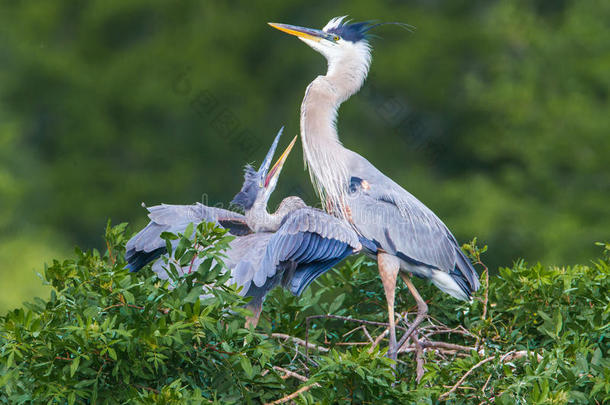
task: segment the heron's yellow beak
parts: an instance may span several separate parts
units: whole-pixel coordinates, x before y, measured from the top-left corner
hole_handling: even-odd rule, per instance
[[[318,42],[327,35],[324,31],[296,26],[284,24],[276,23],[268,23],[270,26],[279,30],[298,37],[312,40]]]
[[[265,179],[264,188],[268,186],[273,178],[279,175],[286,160],[290,152],[294,146],[298,137],[296,135],[286,149],[278,159],[277,161],[271,169]]]

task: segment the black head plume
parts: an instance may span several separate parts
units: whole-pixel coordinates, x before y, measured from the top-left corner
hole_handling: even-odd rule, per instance
[[[327,32],[335,34],[347,41],[356,42],[368,39],[370,35],[369,33],[372,29],[382,25],[397,25],[411,32],[416,28],[406,23],[394,22],[387,22],[375,23],[370,21],[350,23],[348,20],[344,22],[340,22],[336,27],[328,28]]]

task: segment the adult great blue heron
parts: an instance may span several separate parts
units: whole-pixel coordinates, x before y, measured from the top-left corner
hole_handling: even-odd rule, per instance
[[[358,154],[342,146],[335,125],[339,106],[359,90],[367,76],[371,60],[371,49],[367,39],[368,30],[378,25],[365,22],[353,23],[345,22],[345,17],[338,17],[330,20],[322,30],[275,23],[268,23],[273,27],[297,37],[326,58],[328,63],[327,73],[318,77],[307,87],[301,108],[301,136],[305,160],[313,183],[327,210],[348,221],[361,236],[374,243],[376,248],[368,253],[376,257],[387,300],[390,326],[389,356],[395,360],[398,350],[423,319],[428,307],[407,275],[411,273],[430,280],[440,289],[458,299],[468,300],[479,287],[478,275],[470,262],[461,251],[457,241],[442,221],[421,202]],[[400,342],[396,342],[394,306],[396,280],[399,272],[417,302],[419,313]]]
[[[192,205],[161,205],[149,208],[150,223],[126,244],[126,259],[131,270],[136,271],[154,259],[153,269],[163,280],[169,277],[164,267],[164,261],[158,258],[166,253],[166,243],[160,236],[163,231],[183,233],[190,223],[213,222],[228,229],[230,233],[236,236],[226,254],[225,264],[231,273],[229,283],[242,287],[241,295],[253,298],[246,307],[253,312],[253,316],[248,318],[247,324],[257,325],[265,297],[270,290],[280,284],[298,296],[313,280],[349,255],[362,250],[358,235],[345,223],[319,210],[308,207],[299,197],[288,197],[282,200],[277,211],[273,213],[267,212],[267,202],[275,187],[285,161],[296,140],[294,139],[270,170],[269,167],[282,132],[280,130],[258,171],[247,165],[241,191],[235,196],[233,203],[244,208],[245,215],[214,207],[208,207],[199,203]],[[194,264],[178,269],[178,274],[184,274],[192,268],[197,268],[199,260],[195,260]]]

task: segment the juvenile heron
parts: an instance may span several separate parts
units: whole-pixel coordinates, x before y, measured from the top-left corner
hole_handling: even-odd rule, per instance
[[[280,284],[297,296],[320,275],[348,256],[363,249],[358,236],[349,225],[319,210],[308,207],[299,197],[288,197],[282,200],[276,212],[270,214],[267,210],[268,200],[275,187],[285,161],[296,140],[296,136],[272,168],[269,167],[282,132],[280,130],[258,172],[251,166],[246,166],[242,190],[234,197],[233,204],[243,207],[245,215],[214,207],[208,207],[199,203],[192,205],[161,205],[149,208],[150,223],[127,243],[126,259],[130,270],[136,271],[154,259],[153,269],[159,277],[167,280],[169,276],[164,268],[164,261],[158,258],[166,253],[165,241],[160,237],[162,232],[184,232],[189,223],[213,222],[228,229],[236,238],[230,243],[225,263],[231,274],[230,284],[235,284],[240,287],[242,296],[253,297],[246,307],[254,314],[247,319],[247,325],[257,325],[265,297],[270,290]],[[181,275],[193,268],[197,268],[200,260],[196,259],[194,264],[177,269]]]
[[[368,32],[377,25],[366,22],[349,23],[341,16],[330,20],[322,30],[275,23],[268,23],[273,27],[295,36],[325,57],[328,63],[327,74],[319,76],[307,87],[301,108],[301,136],[305,160],[314,186],[328,212],[349,222],[359,235],[376,245],[368,254],[376,257],[387,301],[390,329],[389,356],[395,360],[398,350],[423,319],[427,311],[427,306],[408,276],[409,273],[431,280],[438,288],[456,298],[467,301],[479,287],[478,275],[470,262],[461,251],[457,241],[442,221],[425,205],[358,154],[342,146],[336,130],[337,111],[340,105],[359,90],[367,76],[371,60],[371,48],[367,39]],[[396,340],[394,306],[396,280],[399,273],[417,302],[419,313],[399,343]]]

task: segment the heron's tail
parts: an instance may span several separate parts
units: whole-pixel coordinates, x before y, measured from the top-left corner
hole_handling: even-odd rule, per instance
[[[440,270],[433,270],[429,277],[432,282],[441,290],[455,298],[466,301],[470,301],[474,292],[480,288],[480,283],[478,278],[478,274],[471,263],[458,246],[455,247],[456,255],[456,263],[454,268],[448,272]]]
[[[470,295],[475,292],[480,288],[479,275],[468,258],[464,254],[459,247],[456,247],[456,257],[457,259],[455,268],[451,274],[465,291]]]

